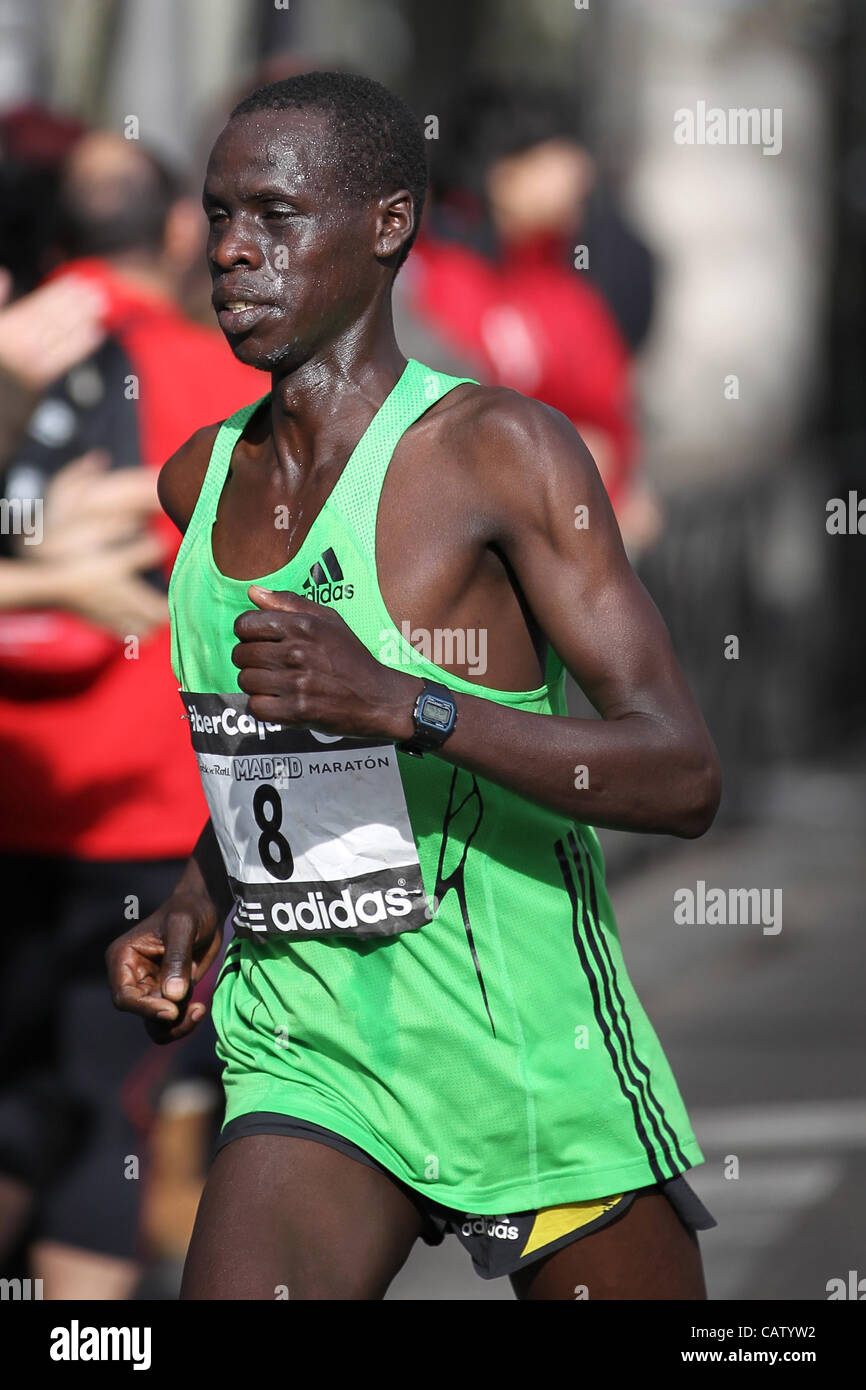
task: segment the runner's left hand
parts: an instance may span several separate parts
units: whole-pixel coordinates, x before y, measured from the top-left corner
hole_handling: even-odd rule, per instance
[[[233,626],[239,644],[232,650],[232,660],[240,669],[238,687],[250,696],[249,711],[255,718],[355,737],[377,737],[398,741],[410,738],[414,730],[412,710],[422,680],[378,662],[333,608],[317,604],[291,591],[271,591],[252,585],[248,592],[256,608],[240,615]]]

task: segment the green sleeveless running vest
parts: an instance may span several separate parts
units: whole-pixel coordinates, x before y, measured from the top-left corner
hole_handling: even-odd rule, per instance
[[[226,1097],[226,1122],[256,1111],[278,1112],[327,1127],[358,1145],[406,1183],[435,1201],[469,1213],[498,1214],[586,1200],[664,1181],[703,1160],[669,1065],[625,970],[596,832],[429,754],[422,759],[356,741],[330,742],[266,726],[246,715],[231,656],[236,617],[251,608],[249,583],[298,592],[334,607],[377,660],[441,681],[451,689],[539,715],[566,713],[563,662],[551,651],[542,687],[509,693],[464,680],[422,656],[389,617],[377,583],[375,536],[380,491],[394,449],[404,430],[460,381],[411,360],[353,452],[296,556],[282,568],[254,581],[224,577],[213,560],[211,530],[234,446],[260,400],[234,414],[219,429],[201,493],[174,567],[169,590],[173,669],[180,686],[199,763],[242,921],[226,952],[212,1002]]]

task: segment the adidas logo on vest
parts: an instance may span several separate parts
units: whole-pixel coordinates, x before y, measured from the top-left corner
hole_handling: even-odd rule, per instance
[[[312,565],[309,576],[302,586],[305,597],[314,602],[325,604],[351,598],[354,592],[354,585],[344,582],[344,574],[333,548],[329,548],[322,553],[321,560]]]

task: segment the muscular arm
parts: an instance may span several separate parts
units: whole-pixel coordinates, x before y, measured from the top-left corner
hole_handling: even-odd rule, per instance
[[[570,423],[557,413],[512,391],[486,390],[448,443],[465,463],[467,505],[485,513],[483,543],[503,554],[538,624],[599,713],[601,720],[539,715],[460,692],[456,697],[458,725],[438,756],[572,818],[600,826],[696,838],[711,825],[720,797],[720,773],[715,749],[676,660],[664,622],[628,563],[608,499],[592,459]],[[377,662],[334,610],[290,593],[270,593],[252,585],[249,595],[260,611],[241,614],[234,627],[240,641],[232,655],[253,716],[309,726],[329,732],[407,740],[413,732],[411,712],[421,679]],[[586,526],[575,527],[576,508],[586,508]]]
[[[462,694],[457,696],[458,724],[439,756],[588,824],[693,837],[702,834],[713,821],[720,794],[720,773],[715,749],[676,659],[665,623],[627,560],[613,513],[592,458],[567,420],[547,407],[512,396],[510,407],[490,410],[476,436],[476,458],[486,458],[488,496],[494,497],[495,534],[490,537],[502,549],[542,630],[601,716],[601,720],[539,716]],[[588,786],[575,789],[576,768],[586,767]]]

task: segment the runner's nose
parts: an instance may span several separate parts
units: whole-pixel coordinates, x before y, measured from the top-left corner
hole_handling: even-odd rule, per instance
[[[232,220],[212,226],[209,239],[208,252],[209,259],[212,265],[222,271],[230,270],[240,264],[257,269],[264,264],[264,256],[257,244],[251,230],[241,220]]]

